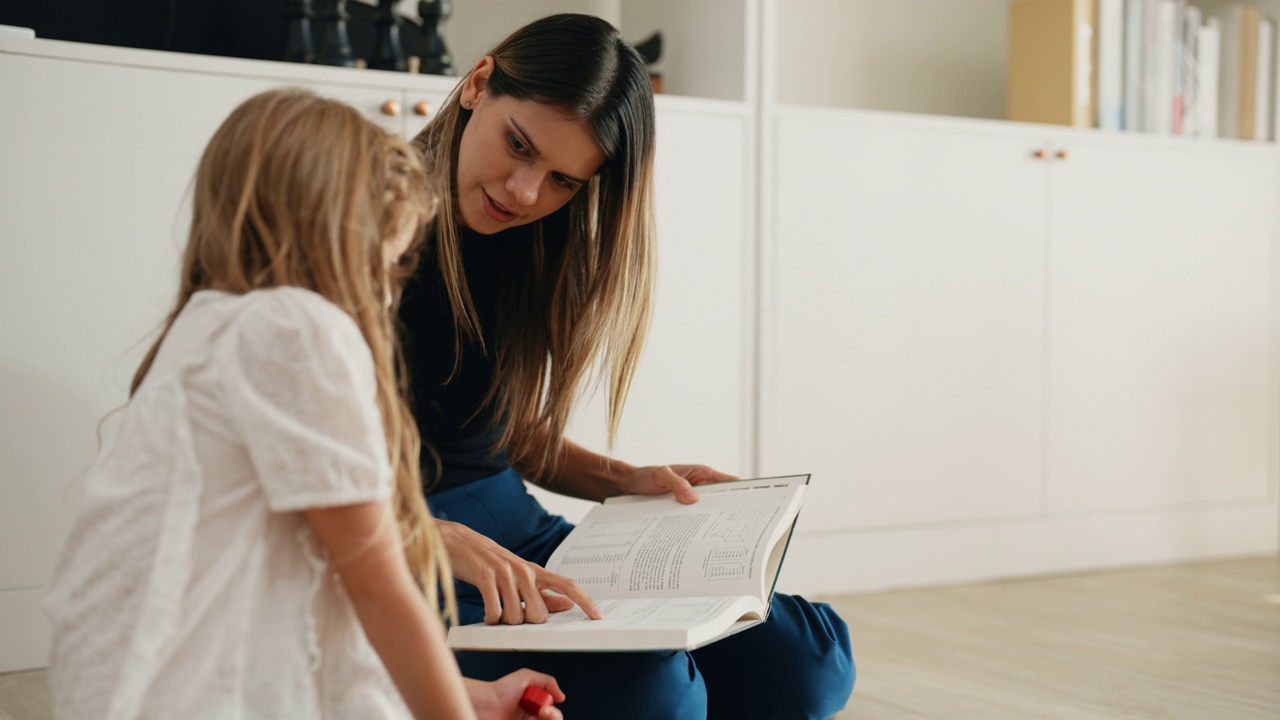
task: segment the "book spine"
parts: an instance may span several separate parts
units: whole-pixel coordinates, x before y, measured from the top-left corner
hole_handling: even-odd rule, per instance
[[[1097,105],[1094,89],[1096,82],[1096,67],[1094,63],[1094,47],[1096,40],[1096,0],[1073,0],[1073,26],[1071,35],[1074,48],[1072,55],[1073,79],[1074,80],[1072,125],[1078,127],[1093,127]]]
[[[1219,18],[1208,18],[1197,31],[1197,54],[1196,133],[1197,137],[1214,138],[1218,137],[1220,65],[1221,49]]]
[[[1098,81],[1097,99],[1098,103],[1097,126],[1105,130],[1120,131],[1124,126],[1124,70],[1125,0],[1099,0],[1097,19],[1097,51],[1096,70]]]
[[[1255,139],[1256,125],[1258,46],[1260,13],[1256,7],[1242,4],[1241,9],[1240,44],[1240,52],[1238,62],[1238,101],[1236,109],[1236,137],[1245,140]]]
[[[1202,21],[1201,11],[1193,5],[1184,5],[1182,9],[1181,30],[1181,102],[1182,106],[1181,123],[1181,134],[1188,137],[1194,137],[1198,135],[1199,114],[1198,110],[1199,100],[1198,39]]]
[[[1274,65],[1272,60],[1275,32],[1274,23],[1268,19],[1259,19],[1256,66],[1254,140],[1266,142],[1272,140],[1271,129],[1271,112],[1273,104],[1272,98],[1274,78],[1272,73]]]
[[[1143,94],[1144,55],[1143,46],[1145,0],[1125,0],[1124,43],[1124,129],[1130,131],[1139,131],[1145,128]]]

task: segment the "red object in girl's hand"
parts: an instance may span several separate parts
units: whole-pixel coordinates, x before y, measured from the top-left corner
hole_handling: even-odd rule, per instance
[[[539,687],[530,685],[526,688],[520,701],[521,708],[527,713],[532,716],[537,716],[541,708],[553,704],[553,699],[551,694]]]

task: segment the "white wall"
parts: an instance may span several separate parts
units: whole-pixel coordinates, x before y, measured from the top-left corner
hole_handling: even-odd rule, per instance
[[[664,93],[730,100],[744,100],[746,80],[746,16],[751,4],[743,0],[633,0],[623,6],[620,26],[625,37],[634,43],[646,39],[656,30],[663,33],[663,51],[653,69],[664,77]]]
[[[780,0],[777,12],[777,98],[780,103],[888,110],[999,119],[1004,117],[1006,69],[1007,0]]]

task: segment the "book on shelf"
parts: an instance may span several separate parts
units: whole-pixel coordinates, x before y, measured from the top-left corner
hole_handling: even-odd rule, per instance
[[[1257,68],[1258,60],[1257,48],[1261,15],[1259,8],[1248,4],[1236,4],[1225,8],[1220,17],[1221,36],[1220,70],[1219,135],[1226,138],[1253,139],[1256,119]]]
[[[1259,141],[1269,141],[1273,139],[1271,117],[1275,79],[1272,58],[1275,41],[1275,23],[1269,19],[1260,18],[1258,25],[1257,54],[1255,76],[1255,108],[1252,139]]]
[[[1097,128],[1118,131],[1124,128],[1125,11],[1125,0],[1097,0],[1097,18],[1095,32],[1096,39],[1094,64],[1097,87],[1096,92]]]
[[[1187,4],[1182,7],[1179,30],[1181,37],[1181,44],[1178,55],[1175,97],[1174,122],[1174,134],[1190,137],[1198,136],[1199,132],[1198,111],[1200,84],[1198,72],[1199,34],[1202,23],[1201,10],[1197,6]]]
[[[685,506],[669,495],[613,497],[592,508],[549,559],[546,569],[572,578],[593,597],[604,612],[604,619],[590,620],[579,607],[553,614],[542,624],[453,626],[448,633],[448,645],[459,650],[594,651],[634,651],[697,648],[763,622],[768,616],[775,584],[803,498],[809,474],[733,481],[697,486],[700,501]]]
[[[1090,128],[1094,123],[1094,0],[1014,0],[1009,10],[1009,47],[1007,101],[1007,118],[1016,121],[1057,124]]]
[[[1143,40],[1146,24],[1145,16],[1146,0],[1124,0],[1125,6],[1124,35],[1124,105],[1123,109],[1124,129],[1130,131],[1140,131],[1145,129],[1144,84],[1144,61]]]
[[[1219,108],[1220,59],[1221,55],[1220,30],[1220,20],[1215,17],[1210,17],[1198,28],[1196,45],[1197,49],[1196,60],[1197,77],[1195,133],[1197,137],[1213,138],[1218,136]]]
[[[1177,26],[1180,10],[1176,0],[1148,0],[1146,36],[1146,53],[1145,100],[1150,111],[1146,116],[1146,130],[1151,133],[1172,134],[1174,127],[1176,54],[1175,50],[1179,37]]]

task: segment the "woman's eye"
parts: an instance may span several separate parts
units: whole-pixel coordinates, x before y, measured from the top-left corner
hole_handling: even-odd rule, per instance
[[[576,184],[563,176],[557,174],[553,176],[555,183],[564,189],[572,191],[576,189]]]
[[[509,134],[509,143],[514,152],[521,154],[527,154],[527,148],[523,142],[514,134]]]

